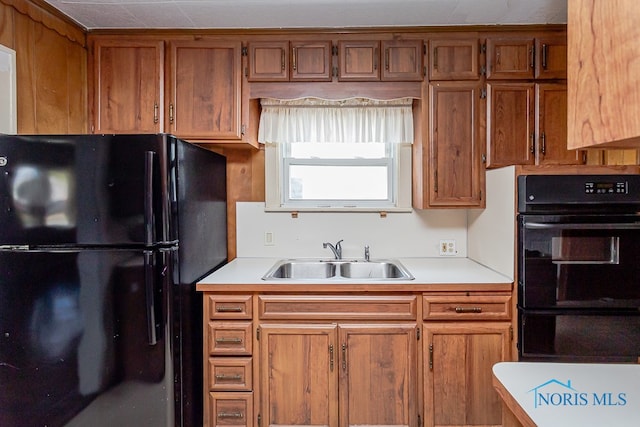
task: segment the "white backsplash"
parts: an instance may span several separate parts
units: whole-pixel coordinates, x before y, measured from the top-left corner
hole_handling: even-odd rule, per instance
[[[364,254],[364,246],[369,245],[372,258],[423,257],[439,257],[439,248],[440,240],[455,240],[458,257],[467,257],[467,211],[462,209],[450,210],[415,210],[409,213],[388,213],[384,219],[378,213],[360,213],[300,212],[297,218],[286,212],[264,212],[264,202],[237,202],[236,209],[237,233],[237,257],[313,258],[329,258],[333,256],[331,251],[322,247],[323,242],[335,243],[342,238],[343,258],[362,258]],[[272,233],[273,245],[265,244],[265,233]]]

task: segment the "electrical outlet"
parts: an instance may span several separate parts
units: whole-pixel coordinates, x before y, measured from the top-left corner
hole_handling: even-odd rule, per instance
[[[274,246],[275,244],[275,240],[274,233],[270,231],[268,231],[264,233],[264,245],[267,246]]]
[[[455,256],[457,253],[456,245],[456,241],[452,239],[442,239],[444,240],[440,240],[439,249],[439,255],[442,256]]]

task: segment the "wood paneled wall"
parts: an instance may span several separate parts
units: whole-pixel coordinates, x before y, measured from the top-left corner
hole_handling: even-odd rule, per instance
[[[86,133],[88,128],[87,95],[87,61],[86,38],[82,29],[55,16],[43,6],[24,0],[0,0],[0,43],[16,51],[17,84],[18,134],[75,133]]]

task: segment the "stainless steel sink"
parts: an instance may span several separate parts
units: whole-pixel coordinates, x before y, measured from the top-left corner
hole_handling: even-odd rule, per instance
[[[263,278],[264,280],[279,279],[324,279],[334,277],[336,273],[337,269],[335,264],[331,262],[319,261],[291,260],[284,260],[275,264]]]
[[[351,279],[373,279],[377,280],[382,279],[409,279],[409,277],[413,278],[403,266],[397,262],[393,261],[372,261],[368,262],[347,262],[340,264],[340,276]]]
[[[261,278],[265,280],[321,280],[326,279],[330,280],[339,279],[376,280],[413,280],[414,278],[404,266],[398,260],[317,260],[289,259],[279,261]]]

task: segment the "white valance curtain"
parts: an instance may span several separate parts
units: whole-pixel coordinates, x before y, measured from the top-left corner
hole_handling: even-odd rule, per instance
[[[412,98],[388,100],[375,100],[363,98],[353,98],[342,100],[325,100],[317,98],[304,98],[293,100],[261,99],[262,111],[259,124],[258,141],[264,143],[320,142],[393,143],[413,143],[413,127]]]

